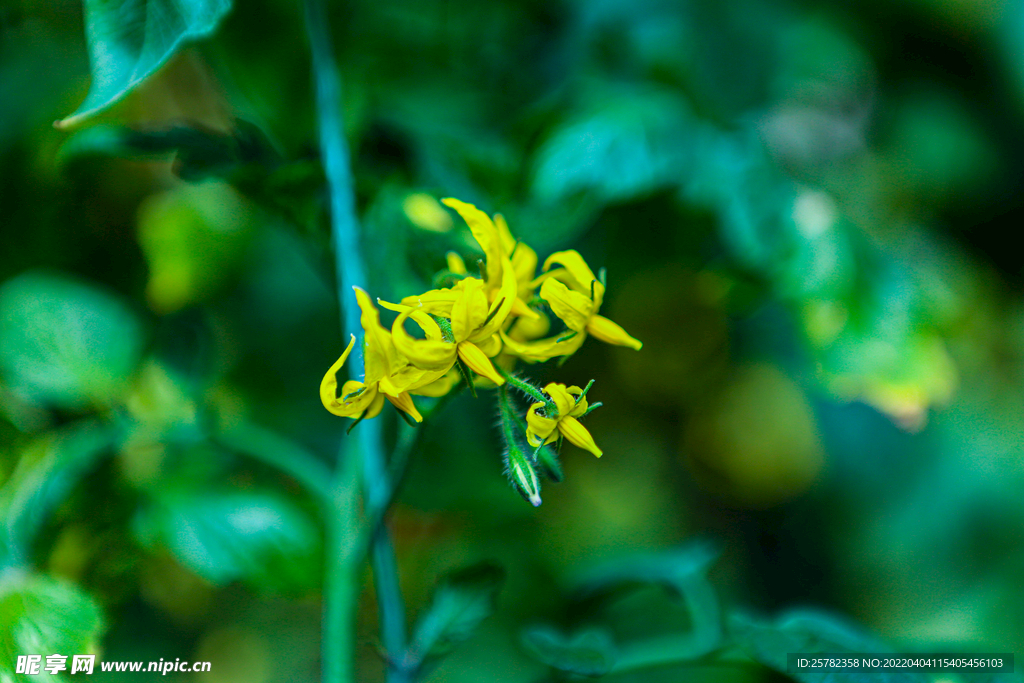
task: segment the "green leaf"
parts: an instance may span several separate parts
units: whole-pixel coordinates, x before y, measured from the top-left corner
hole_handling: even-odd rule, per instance
[[[528,652],[540,661],[560,671],[588,677],[600,677],[610,672],[616,661],[615,647],[611,637],[604,631],[593,629],[583,630],[569,637],[555,629],[541,626],[528,629],[522,634],[522,641]]]
[[[884,653],[893,651],[884,641],[855,625],[834,615],[810,610],[794,610],[781,616],[773,622],[763,621],[738,614],[731,617],[729,625],[734,641],[755,660],[767,667],[791,677],[803,683],[849,683],[927,683],[930,679],[927,674],[897,672],[891,673],[792,673],[787,671],[787,654],[792,653],[828,653],[859,652]]]
[[[596,94],[592,105],[557,128],[539,149],[533,175],[533,192],[541,201],[554,204],[565,197],[584,192],[604,201],[621,201],[649,193],[677,182],[686,168],[691,155],[693,116],[685,102],[674,94],[659,90],[630,89]]]
[[[0,490],[0,519],[4,520],[0,542],[0,561],[5,567],[24,562],[35,533],[51,510],[63,501],[82,477],[113,442],[114,433],[111,428],[90,420],[73,424],[59,431],[46,434],[30,443],[23,451],[14,471]]]
[[[258,589],[288,594],[304,592],[315,586],[319,571],[319,533],[315,525],[303,511],[285,499],[268,493],[248,492],[182,491],[167,494],[138,516],[135,525],[136,535],[145,543],[162,542],[181,563],[212,583],[222,585],[235,580],[243,580]]]
[[[125,389],[140,357],[143,341],[141,325],[130,309],[118,298],[97,288],[62,275],[37,272],[30,272],[10,280],[0,288],[0,373],[13,389],[37,401],[63,408],[80,408],[89,404],[108,405],[117,399]]]
[[[690,628],[686,632],[669,634],[658,639],[622,644],[620,652],[621,665],[633,668],[652,665],[669,661],[675,662],[688,661],[704,656],[721,645],[723,633],[721,610],[716,592],[704,575],[719,553],[715,544],[700,540],[667,551],[635,555],[601,565],[587,572],[578,587],[577,598],[590,601],[599,600],[613,593],[649,584],[659,585],[682,600],[690,620]]]
[[[211,35],[231,7],[231,0],[84,0],[85,26],[91,65],[92,83],[86,99],[74,113],[59,123],[60,128],[72,126],[97,113],[119,100],[158,69],[185,44]]]
[[[14,674],[18,655],[32,654],[84,654],[95,651],[98,639],[104,629],[101,610],[94,600],[74,585],[40,575],[6,574],[0,582],[0,681],[26,680],[30,677]],[[38,676],[30,676],[31,680],[52,681],[55,677],[42,670]],[[70,669],[70,658],[67,663]]]
[[[505,571],[495,563],[485,562],[450,573],[440,581],[434,591],[430,605],[417,623],[405,658],[408,666],[414,669],[426,659],[446,654],[457,644],[468,639],[481,621],[493,613],[496,608],[497,595],[505,578]]]

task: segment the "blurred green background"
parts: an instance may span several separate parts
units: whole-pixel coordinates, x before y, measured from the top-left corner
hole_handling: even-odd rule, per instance
[[[605,561],[680,548],[702,558],[704,538],[716,549],[708,576],[724,612],[765,617],[808,606],[860,625],[897,650],[1024,652],[1024,253],[1017,240],[1024,213],[1024,3],[1019,0],[917,0],[830,2],[599,0],[512,2],[352,0],[331,7],[371,294],[391,301],[427,289],[447,250],[475,253],[461,220],[432,220],[409,196],[456,197],[506,216],[513,231],[542,254],[573,247],[609,276],[604,313],[645,343],[640,353],[590,341],[564,365],[528,368],[537,382],[596,383],[590,397],[605,404],[586,424],[606,454],[601,460],[566,445],[564,483],[546,485],[538,510],[522,501],[503,477],[494,398],[461,396],[427,424],[390,518],[411,615],[421,611],[439,574],[482,559],[495,559],[509,571],[497,611],[429,677],[429,681],[542,681],[548,670],[521,640],[522,629],[546,622],[569,632],[596,624],[620,644],[698,625],[694,605],[666,608],[666,594],[649,588],[597,607],[571,598],[574,583]],[[15,625],[28,620],[71,653],[94,647],[106,659],[209,659],[212,672],[165,678],[225,682],[318,681],[322,525],[312,500],[288,477],[245,456],[253,448],[302,448],[331,463],[348,424],[322,408],[315,388],[343,347],[318,154],[308,51],[300,5],[273,0],[238,3],[211,38],[191,45],[97,121],[69,131],[52,127],[85,99],[90,71],[78,0],[0,0],[0,473],[9,567],[0,584],[0,668],[13,666]],[[762,680],[783,675],[755,665],[686,663],[617,674],[615,681]],[[380,679],[373,590],[361,598],[358,652],[363,679]]]

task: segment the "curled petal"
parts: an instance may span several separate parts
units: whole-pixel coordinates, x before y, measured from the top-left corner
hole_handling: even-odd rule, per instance
[[[547,279],[541,287],[541,297],[550,305],[552,312],[564,322],[568,328],[577,332],[584,331],[594,311],[594,305],[588,296],[569,289],[566,285],[556,279]]]
[[[391,373],[391,362],[396,360],[390,333],[381,325],[379,314],[370,297],[365,291],[358,287],[353,287],[361,313],[360,323],[364,331],[364,376],[367,383],[375,382]]]
[[[579,386],[570,386],[567,391],[573,398],[575,402],[575,406],[568,414],[573,417],[580,417],[586,413],[588,406],[588,400],[584,397],[580,398],[584,391]]]
[[[404,323],[411,315],[413,309],[406,309],[395,321],[392,328],[392,339],[396,349],[406,357],[412,365],[425,370],[447,371],[455,361],[456,353],[456,345],[451,343],[433,339],[416,340],[404,328]]]
[[[397,408],[410,415],[418,423],[423,421],[422,416],[417,409],[412,398],[408,392],[403,392],[396,397],[385,394],[385,397]]]
[[[543,270],[548,271],[554,263],[562,266],[573,281],[566,283],[579,292],[590,292],[590,283],[597,279],[595,275],[577,251],[573,250],[567,250],[551,254],[544,262]]]
[[[440,376],[444,374],[445,370],[424,370],[406,362],[390,375],[381,379],[378,384],[378,390],[392,397],[397,397],[402,393],[416,387],[431,383]]]
[[[402,306],[417,308],[421,308],[432,313],[450,318],[452,306],[460,295],[460,289],[457,287],[449,289],[447,288],[428,291],[422,294],[403,298],[401,302]],[[390,308],[393,304],[385,307],[391,310],[398,310],[395,308]]]
[[[320,396],[323,404],[326,409],[335,414],[339,414],[335,411],[340,405],[337,396],[337,373],[344,364],[355,345],[355,336],[352,334],[350,342],[340,357],[329,369],[323,378],[320,387]]]
[[[410,393],[430,397],[439,397],[447,395],[451,390],[461,379],[461,373],[454,367],[443,375],[424,385],[409,389]]]
[[[533,363],[545,361],[555,357],[570,355],[578,350],[586,337],[586,333],[578,333],[573,337],[560,341],[555,337],[532,341],[522,342],[511,338],[502,331],[501,336],[504,349],[529,363]]]
[[[430,316],[425,309],[419,307],[419,303],[414,306],[399,304],[394,304],[378,299],[378,303],[383,307],[389,310],[400,313],[409,312],[409,318],[416,322],[424,332],[427,339],[436,340],[441,340],[443,337],[442,333],[436,322]]]
[[[537,402],[532,405],[528,411],[526,418],[527,424],[526,434],[528,443],[535,448],[543,443],[547,443],[557,438],[556,429],[558,420],[554,418],[550,418],[540,414],[539,410],[544,407],[543,403]]]
[[[568,390],[564,384],[556,383],[549,383],[544,388],[545,393],[553,400],[558,409],[558,417],[567,416],[571,413],[576,406],[576,396],[571,393],[572,389],[576,389],[576,395],[582,392],[579,388],[574,386]]]
[[[632,337],[619,325],[607,318],[599,315],[595,315],[587,322],[586,331],[598,339],[607,343],[632,348],[636,350],[640,350],[642,346],[642,342]]]
[[[487,378],[499,386],[504,384],[505,380],[496,370],[490,360],[481,349],[471,342],[466,342],[458,343],[458,356],[465,364],[477,374]]]
[[[598,447],[587,429],[574,417],[567,416],[562,418],[558,421],[558,429],[565,438],[576,446],[589,451],[599,458],[603,455],[603,451]]]
[[[475,342],[491,336],[501,328],[513,307],[516,300],[517,287],[514,273],[507,257],[502,257],[502,284],[493,301],[487,314],[489,318],[469,339]]]
[[[492,286],[500,281],[501,271],[501,247],[499,234],[492,220],[482,211],[473,205],[453,198],[444,198],[441,202],[457,211],[467,224],[486,256],[486,270],[488,285]]]

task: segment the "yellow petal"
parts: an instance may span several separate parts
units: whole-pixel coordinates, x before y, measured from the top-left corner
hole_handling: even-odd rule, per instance
[[[580,398],[583,392],[581,388],[577,386],[570,386],[567,390],[568,392],[573,398],[575,402],[575,406],[569,411],[568,415],[574,417],[580,417],[586,413],[588,406],[588,402],[585,397]]]
[[[416,422],[423,422],[422,416],[417,409],[409,393],[404,392],[397,396],[384,395],[395,407],[410,415]]]
[[[498,232],[490,217],[473,205],[453,198],[442,199],[442,203],[456,210],[465,221],[484,252],[487,260],[486,269],[488,285],[492,286],[501,280],[501,247]]]
[[[526,435],[528,443],[534,447],[539,446],[553,436],[558,423],[557,419],[550,418],[539,414],[539,410],[544,407],[543,403],[538,402],[531,405],[526,417],[527,425]]]
[[[502,346],[500,337],[498,334],[494,334],[489,337],[479,342],[475,343],[488,358],[493,358],[500,353]]]
[[[447,268],[450,272],[461,275],[467,275],[467,270],[464,261],[460,255],[453,251],[449,251],[446,256],[447,264]]]
[[[540,320],[540,314],[531,308],[529,306],[523,299],[517,296],[513,302],[513,304],[509,312],[509,316],[521,317],[536,320]]]
[[[547,315],[541,312],[535,312],[535,317],[521,317],[516,319],[506,330],[507,334],[512,338],[518,341],[529,341],[539,339],[548,333],[550,329],[550,321]],[[512,314],[516,313],[514,308]]]
[[[594,315],[589,321],[586,327],[586,331],[598,339],[607,343],[616,345],[629,347],[639,351],[642,347],[642,342],[632,337],[620,326],[609,319],[599,315]]]
[[[402,393],[416,387],[431,383],[446,372],[446,370],[425,370],[406,362],[390,375],[381,379],[378,384],[378,390],[392,397],[397,397]]]
[[[360,322],[364,332],[364,382],[373,383],[390,374],[390,365],[395,356],[390,333],[381,325],[379,314],[370,297],[365,291],[358,287],[353,287],[361,313]]]
[[[450,314],[452,334],[456,343],[469,339],[480,326],[482,326],[488,315],[488,304],[484,289],[484,284],[481,280],[474,278],[466,278],[460,282],[459,296],[453,303]]]
[[[565,270],[573,281],[567,282],[571,287],[580,293],[589,292],[591,283],[596,279],[592,271],[577,251],[573,250],[552,253],[545,261],[542,269],[547,272],[553,264],[560,264]]]
[[[496,370],[490,360],[481,349],[471,342],[466,342],[458,343],[458,356],[469,368],[479,375],[487,378],[499,386],[504,384],[505,380]]]
[[[558,417],[569,415],[576,405],[575,396],[571,394],[564,384],[556,383],[549,383],[544,387],[544,391],[554,402],[558,410]],[[573,387],[573,388],[579,393],[579,387]]]
[[[593,304],[589,297],[575,291],[570,290],[566,285],[556,279],[547,279],[541,287],[541,296],[549,305],[553,313],[565,323],[568,328],[577,332],[584,331],[593,312]]]
[[[420,340],[414,339],[404,328],[404,322],[410,317],[412,310],[408,309],[396,319],[392,328],[392,340],[397,350],[407,358],[412,365],[427,370],[448,370],[455,361],[457,345],[439,340],[428,339]]]
[[[375,396],[373,401],[362,416],[365,419],[371,419],[377,416],[382,410],[384,402],[384,394],[375,391]]]
[[[603,451],[596,444],[587,429],[574,417],[567,416],[562,418],[558,421],[558,429],[565,438],[576,446],[589,451],[598,457],[602,457]]]
[[[502,284],[494,299],[487,314],[490,319],[476,330],[468,340],[477,342],[493,335],[502,327],[510,312],[516,300],[516,283],[509,259],[502,257]]]
[[[512,235],[502,213],[496,213],[493,218],[493,222],[497,232],[502,250],[505,255],[510,255],[516,246],[516,240]]]
[[[355,336],[351,334],[351,340],[339,359],[331,366],[323,378],[320,387],[320,395],[323,405],[329,411],[336,414],[335,409],[341,407],[336,394],[337,390],[337,373],[344,364],[355,345]]]
[[[453,222],[450,215],[444,210],[433,196],[425,193],[415,193],[407,196],[403,202],[403,211],[409,220],[419,228],[435,232],[447,232],[452,228]]]
[[[410,393],[429,397],[439,397],[447,395],[451,390],[461,379],[461,373],[454,367],[443,375],[432,381],[424,385],[418,387],[410,388]]]
[[[418,304],[414,306],[399,304],[394,304],[378,299],[378,303],[383,307],[389,310],[400,313],[408,312],[410,317],[424,332],[427,339],[436,340],[441,340],[443,337],[440,329],[435,321],[428,315],[426,311],[420,308]]]
[[[353,380],[349,380],[343,385],[340,398],[340,403],[344,412],[338,412],[337,414],[348,417],[359,417],[376,399],[378,394],[377,383],[369,384]]]
[[[586,333],[579,333],[569,339],[562,341],[558,341],[558,337],[551,337],[539,340],[526,342],[514,340],[502,331],[501,336],[504,349],[529,363],[533,363],[545,361],[555,357],[570,355],[574,353],[579,349],[586,337]]]
[[[421,308],[435,314],[450,318],[452,305],[460,297],[461,289],[455,288],[450,289],[444,288],[429,291],[419,295],[409,296],[402,299],[401,305],[414,308]]]

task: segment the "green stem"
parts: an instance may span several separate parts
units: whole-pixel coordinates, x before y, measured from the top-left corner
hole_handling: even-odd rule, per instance
[[[365,541],[363,523],[359,514],[359,477],[360,461],[354,449],[349,448],[339,456],[339,470],[325,507],[326,514],[324,596],[322,623],[322,682],[355,681],[355,660],[353,646],[356,637],[355,624],[358,602],[358,591],[361,560],[365,553]]]
[[[352,286],[366,286],[367,279],[360,248],[352,178],[341,110],[342,83],[335,61],[329,29],[328,14],[322,0],[305,0],[306,31],[309,37],[315,79],[320,149],[330,196],[331,233],[334,244],[337,286],[344,322],[342,331],[361,336],[360,311],[352,302]],[[353,680],[354,607],[358,594],[358,566],[361,553],[338,556],[338,550],[331,548],[328,553],[324,600],[323,683]],[[399,585],[393,550],[386,526],[381,524],[370,530],[374,574],[382,625],[383,642],[390,659],[398,658],[405,649],[404,606]],[[383,442],[379,420],[367,420],[359,430],[360,469],[368,519],[379,520],[391,498],[391,488],[383,452]],[[328,508],[328,545],[335,545],[343,540],[336,532],[350,532],[355,512],[347,505],[333,505]],[[334,479],[335,490],[345,490],[353,482],[348,479],[354,468],[338,466]],[[358,363],[363,354],[360,344],[354,362]],[[394,669],[389,667],[389,679],[394,680]]]
[[[557,415],[557,408],[554,402],[541,391],[529,383],[522,380],[495,364],[496,369],[504,378],[509,385],[538,402],[545,403],[545,409],[549,415]]]

